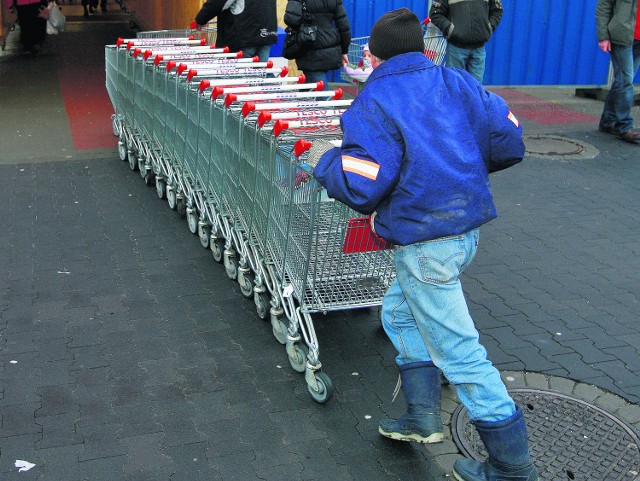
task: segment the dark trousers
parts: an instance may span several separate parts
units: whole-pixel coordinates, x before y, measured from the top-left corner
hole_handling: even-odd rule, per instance
[[[21,42],[26,50],[33,51],[35,45],[39,45],[45,40],[46,32],[46,20],[39,17],[39,10],[43,4],[35,2],[34,4],[20,5],[16,7],[21,36]]]

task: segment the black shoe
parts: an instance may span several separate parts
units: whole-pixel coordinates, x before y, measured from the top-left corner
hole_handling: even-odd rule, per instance
[[[634,143],[640,143],[640,132],[633,130],[629,130],[620,134],[619,133],[618,138],[627,142]]]

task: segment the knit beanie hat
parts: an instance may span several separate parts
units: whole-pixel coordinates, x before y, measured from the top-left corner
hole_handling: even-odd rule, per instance
[[[369,42],[370,52],[375,56],[382,60],[386,60],[397,55],[410,52],[423,52],[425,48],[424,43],[422,27],[417,17],[412,11],[407,8],[402,8],[388,12],[380,17],[374,25],[371,31]]]

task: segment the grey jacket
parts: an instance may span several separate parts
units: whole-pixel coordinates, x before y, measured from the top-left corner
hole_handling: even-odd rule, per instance
[[[596,30],[598,41],[609,40],[613,43],[629,46],[633,44],[634,40],[634,33],[638,4],[638,0],[598,0],[596,8]]]

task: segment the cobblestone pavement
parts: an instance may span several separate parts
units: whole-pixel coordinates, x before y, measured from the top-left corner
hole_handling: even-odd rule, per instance
[[[7,80],[16,73],[16,63],[1,61],[0,70],[1,118],[34,125],[34,141],[4,142],[0,170],[0,452],[0,479],[81,480],[386,480],[443,479],[437,449],[388,441],[377,434],[377,419],[402,412],[403,402],[390,403],[397,375],[393,351],[379,325],[375,308],[315,316],[323,365],[335,384],[335,397],[321,406],[310,399],[302,376],[290,369],[285,351],[272,336],[269,324],[258,319],[253,305],[187,229],[185,221],[117,157],[116,149],[74,150],[68,126],[48,110],[27,109],[29,120],[14,106],[7,108]],[[564,161],[530,157],[516,167],[491,176],[500,217],[482,229],[479,252],[463,279],[471,311],[490,357],[501,371],[540,373],[596,386],[636,404],[640,403],[640,262],[637,255],[640,232],[640,148],[595,131],[595,125],[524,121],[525,132],[561,135],[591,144],[600,152],[594,159]],[[519,89],[543,102],[563,102],[567,108],[597,115],[600,102],[576,100],[563,89]],[[70,155],[47,154],[40,140],[51,136]],[[14,461],[24,460],[37,464],[31,471],[19,474]],[[55,91],[55,78],[33,81]],[[13,84],[16,97],[31,92]],[[25,60],[51,65],[47,57]],[[640,430],[640,419],[630,423]]]

